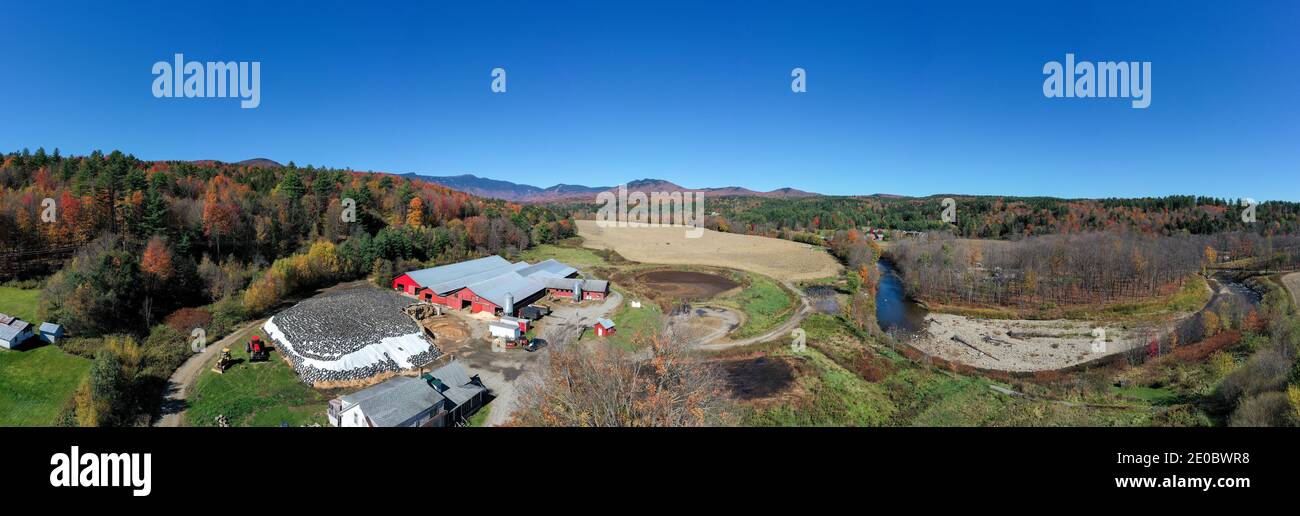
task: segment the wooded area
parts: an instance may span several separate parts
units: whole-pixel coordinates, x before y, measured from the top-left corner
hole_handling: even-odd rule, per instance
[[[1300,238],[1292,236],[1265,237],[1250,233],[1229,233],[1210,236],[1190,235],[1160,236],[1115,232],[1095,232],[1079,234],[1038,236],[1014,241],[985,241],[955,238],[941,233],[906,239],[892,246],[886,256],[902,271],[906,290],[914,298],[951,304],[1014,306],[1069,305],[1115,302],[1175,293],[1190,275],[1222,264],[1225,259],[1241,260],[1253,257],[1252,267],[1294,267],[1300,254]]]

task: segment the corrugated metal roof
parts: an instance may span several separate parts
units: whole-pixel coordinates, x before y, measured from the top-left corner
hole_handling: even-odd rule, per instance
[[[608,282],[604,280],[595,280],[591,279],[583,280],[579,280],[568,278],[544,278],[540,281],[548,288],[567,290],[573,290],[575,283],[581,282],[581,288],[585,291],[594,291],[605,292],[608,288]]]
[[[598,318],[596,322],[605,328],[614,328],[615,324],[612,320],[605,318]]]
[[[399,376],[349,395],[341,396],[342,400],[349,405],[360,404],[363,413],[378,426],[391,427],[399,425],[448,399],[422,379]]]
[[[497,305],[510,310],[514,307],[505,307],[507,294],[513,296],[514,302],[518,303],[539,292],[545,288],[542,283],[522,276],[514,272],[495,277],[467,286],[473,292]]]
[[[490,281],[518,270],[527,267],[527,263],[521,262],[514,264],[508,264],[502,267],[498,267],[481,272],[458,277],[439,283],[432,285],[425,286],[441,295],[443,295],[476,283]]]
[[[442,283],[500,268],[510,266],[510,262],[499,256],[494,255],[488,257],[408,272],[406,274],[423,287],[428,287]]]
[[[458,406],[470,400],[476,395],[484,391],[484,387],[474,383],[465,369],[458,362],[454,360],[430,373],[435,378],[443,382],[448,388],[441,393]]]
[[[556,277],[561,278],[566,277],[577,272],[577,269],[552,259],[546,260],[517,271],[519,274],[525,277],[535,275]]]
[[[513,296],[516,303],[520,302],[547,287],[549,281],[562,279],[576,273],[577,269],[551,258],[530,266],[527,262],[510,263],[497,255],[464,262],[408,272],[408,276],[421,286],[442,295],[467,287],[476,294],[501,307],[510,308],[505,306],[507,296]],[[573,288],[571,284],[554,288]],[[603,291],[606,287],[600,286],[593,289]]]
[[[56,333],[61,330],[61,326],[57,324],[48,322],[44,322],[39,326],[39,330],[43,333]]]
[[[19,319],[9,318],[9,322],[4,324],[0,324],[0,340],[10,341],[17,337],[16,336],[25,331],[30,327],[30,324]]]

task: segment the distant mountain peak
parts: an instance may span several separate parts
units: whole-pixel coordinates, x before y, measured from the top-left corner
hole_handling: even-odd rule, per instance
[[[594,201],[596,194],[607,191],[616,191],[619,186],[587,186],[561,183],[546,188],[465,174],[450,176],[426,176],[412,173],[405,176],[416,178],[482,197],[498,198],[513,202],[536,203],[574,201]],[[626,182],[627,190],[648,190],[670,192],[700,191],[710,195],[719,196],[803,197],[820,195],[787,187],[767,192],[759,192],[741,187],[731,186],[719,188],[687,188],[663,179],[644,178]]]

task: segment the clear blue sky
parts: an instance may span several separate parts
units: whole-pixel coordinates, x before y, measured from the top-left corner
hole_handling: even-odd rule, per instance
[[[610,185],[646,177],[669,179],[689,187],[736,185],[763,190],[786,186],[832,194],[892,193],[914,195],[957,193],[1086,197],[1190,194],[1300,200],[1299,2],[854,2],[661,2],[612,6],[607,2],[475,2],[380,5],[375,2],[225,2],[143,2],[128,6],[56,2],[6,2],[0,28],[5,74],[0,83],[0,150],[57,146],[64,154],[119,149],[146,159],[243,159],[262,156],[284,162],[439,175],[466,173],[543,186],[559,183]],[[1134,110],[1122,99],[1046,99],[1042,94],[1042,65],[1069,52],[1086,61],[1133,60],[1153,62],[1152,107]],[[150,66],[179,52],[198,61],[261,61],[261,107],[245,110],[233,99],[154,99]],[[493,67],[507,69],[508,93],[494,95],[489,89]],[[794,66],[808,70],[808,93],[789,91]]]

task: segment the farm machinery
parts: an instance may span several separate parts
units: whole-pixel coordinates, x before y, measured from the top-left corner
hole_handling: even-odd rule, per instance
[[[266,362],[269,358],[269,351],[266,346],[266,343],[260,340],[259,336],[254,335],[247,344],[246,348],[250,362]]]
[[[234,362],[229,348],[223,348],[221,356],[212,369],[213,373],[222,374],[235,363]]]

